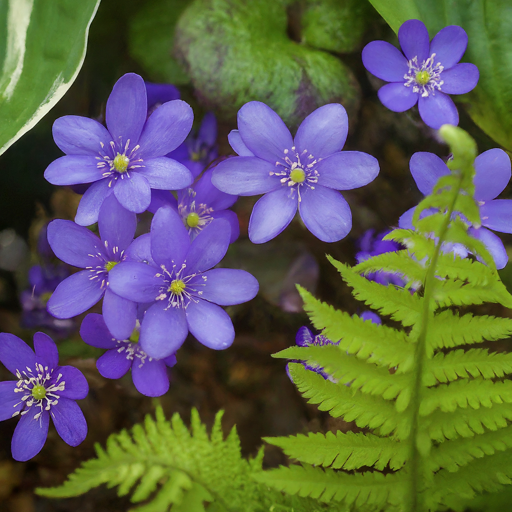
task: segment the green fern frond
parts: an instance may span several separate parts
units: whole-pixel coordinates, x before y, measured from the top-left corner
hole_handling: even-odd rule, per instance
[[[393,470],[397,470],[403,467],[408,455],[408,447],[403,443],[369,434],[346,432],[337,432],[335,436],[331,431],[326,434],[318,433],[310,433],[306,436],[300,434],[296,436],[272,438],[263,438],[268,443],[282,448],[287,456],[308,464],[347,470],[359,469],[364,466],[370,466],[382,471],[387,467]]]
[[[434,252],[435,248],[435,243],[433,239],[425,237],[425,235],[415,230],[403,229],[395,229],[386,235],[382,240],[391,240],[399,243],[405,246],[411,255],[414,256],[417,261],[421,261],[426,258],[430,258]]]
[[[309,496],[324,502],[345,500],[344,502],[355,507],[370,506],[375,510],[382,510],[389,505],[394,506],[400,504],[403,494],[403,477],[397,473],[386,475],[371,472],[352,474],[348,474],[327,469],[322,470],[308,466],[300,466],[295,465],[288,467],[283,467],[265,472],[255,476],[258,481],[290,494],[297,494],[301,496]]]
[[[405,326],[410,326],[416,323],[420,319],[422,308],[422,298],[412,294],[407,290],[390,286],[384,286],[368,280],[355,272],[348,266],[335,260],[329,256],[326,256],[340,273],[343,279],[349,286],[353,288],[353,293],[356,298],[374,309],[378,310],[383,315],[389,315],[392,319],[400,322]]]

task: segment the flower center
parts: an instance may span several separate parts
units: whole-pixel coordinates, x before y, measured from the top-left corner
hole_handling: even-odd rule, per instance
[[[112,270],[119,262],[113,261],[108,261],[105,265],[105,270],[108,272]]]
[[[32,389],[31,393],[33,398],[37,400],[40,400],[46,397],[46,391],[45,387],[39,384],[36,384]]]
[[[194,228],[198,226],[200,221],[200,217],[198,213],[194,212],[190,212],[186,217],[186,223],[187,227]]]
[[[178,279],[177,279],[173,281],[172,281],[168,291],[172,292],[173,294],[180,295],[182,294],[186,287],[186,285],[182,280]]]
[[[126,155],[118,153],[114,159],[113,164],[114,169],[121,173],[123,173],[127,171],[130,160],[129,159]]]
[[[140,333],[140,328],[135,328],[129,338],[129,341],[132,343],[139,343]]]
[[[47,304],[47,303],[52,295],[52,292],[45,292],[40,295],[40,299],[43,304]]]
[[[441,74],[444,69],[440,62],[435,63],[435,52],[428,58],[419,65],[417,57],[415,57],[408,61],[408,70],[404,77],[405,81],[404,86],[413,88],[413,92],[421,94],[422,97],[427,97],[431,94],[434,94],[436,89],[440,91],[444,82],[441,78]]]
[[[306,179],[306,175],[303,169],[299,168],[296,168],[290,172],[290,179],[295,183],[302,183]]]

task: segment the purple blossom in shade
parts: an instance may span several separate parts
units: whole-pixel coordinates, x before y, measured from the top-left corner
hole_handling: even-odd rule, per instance
[[[85,317],[80,328],[80,334],[83,340],[89,345],[108,350],[97,360],[97,367],[99,372],[104,378],[117,379],[122,377],[131,369],[133,382],[136,388],[141,394],[152,397],[162,396],[169,390],[169,377],[167,368],[176,365],[176,358],[174,354],[162,360],[154,360],[141,349],[139,343],[139,331],[137,327],[128,339],[119,340],[112,336],[106,325],[102,316],[98,314],[92,313]]]
[[[74,329],[75,325],[73,321],[69,319],[58,319],[49,314],[47,310],[47,303],[55,289],[61,282],[69,276],[68,266],[47,264],[43,266],[37,265],[30,268],[28,275],[30,289],[22,291],[20,299],[22,310],[21,325],[26,328],[46,327],[50,329],[57,335],[64,336]],[[50,250],[53,256],[53,251]]]
[[[249,223],[249,237],[253,243],[265,243],[283,232],[298,211],[307,229],[322,241],[335,242],[345,237],[351,229],[351,212],[348,204],[338,190],[350,190],[371,182],[378,175],[379,165],[375,158],[362,152],[350,151],[341,152],[348,133],[348,119],[344,107],[339,104],[329,104],[317,109],[302,122],[294,139],[278,115],[264,103],[253,101],[244,105],[238,112],[238,130],[230,134],[229,140],[233,148],[240,156],[231,158],[219,163],[213,172],[212,183],[220,190],[229,194],[246,196],[266,194],[255,203]]]
[[[130,73],[120,78],[115,85],[106,105],[106,122],[108,130],[95,120],[77,116],[65,116],[56,120],[53,126],[54,141],[66,155],[54,161],[45,171],[45,178],[54,185],[70,185],[92,183],[81,199],[75,220],[79,225],[88,226],[97,221],[100,208],[105,198],[113,193],[120,203],[131,212],[140,213],[146,210],[151,201],[151,189],[175,190],[189,186],[193,180],[191,173],[185,166],[165,155],[179,146],[185,139],[191,129],[193,118],[192,110],[188,104],[180,100],[169,101],[160,106],[147,119],[147,95],[143,79],[138,75]]]
[[[444,124],[458,125],[459,120],[458,111],[449,94],[464,94],[472,90],[477,84],[479,77],[478,67],[469,63],[459,63],[467,47],[468,39],[466,32],[459,26],[452,25],[444,28],[429,42],[429,34],[424,24],[420,20],[411,19],[402,24],[397,34],[403,54],[392,45],[384,41],[374,41],[365,46],[362,53],[362,61],[367,70],[377,77],[389,83],[380,88],[378,92],[379,99],[389,109],[396,112],[403,112],[418,104],[419,113],[423,121],[431,128],[438,129]]]
[[[475,172],[474,182],[475,188],[475,199],[479,206],[481,221],[481,226],[472,226],[468,229],[470,235],[482,241],[493,257],[497,268],[500,269],[505,267],[508,261],[508,256],[504,246],[499,237],[489,230],[512,234],[512,200],[502,199],[495,199],[506,187],[511,177],[511,164],[509,156],[502,150],[496,148],[487,151],[477,156],[474,162]],[[431,193],[438,179],[442,176],[450,174],[450,170],[441,158],[431,153],[423,152],[417,152],[410,159],[410,169],[413,177],[421,193],[427,195]],[[399,220],[399,227],[407,229],[413,229],[412,220],[416,206],[403,214]],[[462,257],[467,257],[468,251],[457,243],[454,248],[455,252]]]
[[[372,257],[389,252],[395,252],[404,248],[397,242],[383,240],[383,237],[387,235],[391,230],[388,230],[375,235],[375,230],[371,229],[365,232],[362,237],[358,240],[359,252],[356,253],[355,257],[358,263],[360,263]],[[383,285],[393,284],[402,288],[405,284],[404,280],[398,274],[391,272],[378,271],[378,272],[369,273],[364,276],[368,279]]]
[[[213,112],[208,112],[204,117],[197,133],[191,133],[183,143],[178,148],[166,155],[185,165],[191,172],[195,178],[213,161],[218,157],[218,149],[216,144],[217,136],[217,121]]]
[[[113,194],[104,201],[99,214],[98,226],[101,239],[94,235],[90,230],[71,221],[57,219],[50,223],[48,229],[48,240],[54,252],[62,261],[84,270],[72,275],[58,285],[48,302],[48,312],[57,318],[71,318],[86,311],[103,297],[103,315],[110,331],[119,339],[128,338],[135,327],[137,307],[135,303],[119,296],[109,288],[109,276],[113,268],[127,257],[125,252],[133,240],[137,222],[136,215],[122,207]]]
[[[57,347],[51,338],[43,333],[39,332],[34,335],[34,352],[27,344],[15,335],[4,333],[0,333],[0,360],[8,370],[16,376],[17,380],[0,382],[0,421],[16,416],[20,416],[20,420],[14,431],[11,447],[13,458],[18,461],[27,461],[39,453],[47,438],[50,416],[52,419],[58,434],[68,445],[77,446],[84,440],[87,434],[87,425],[82,412],[75,401],[86,397],[88,393],[88,384],[82,373],[73,366],[59,366]]]
[[[178,200],[176,200],[173,195],[166,191],[156,191],[152,196],[152,202],[148,210],[155,212],[162,206],[169,205],[179,213],[192,240],[210,223],[216,218],[223,218],[228,221],[231,227],[231,234],[230,243],[235,242],[239,235],[239,223],[236,213],[227,209],[235,203],[238,197],[220,191],[211,183],[213,169],[204,172],[201,177],[190,187],[177,192]]]
[[[189,331],[205,346],[218,350],[227,348],[233,343],[235,333],[230,317],[220,306],[239,304],[252,299],[258,292],[258,282],[252,275],[242,270],[220,268],[212,269],[224,256],[228,248],[231,232],[229,224],[225,219],[214,219],[192,242],[178,212],[169,207],[161,207],[152,220],[150,236],[150,259],[147,254],[147,237],[138,243],[133,253],[138,253],[138,258],[148,262],[126,261],[116,266],[109,274],[111,289],[119,296],[149,305],[141,324],[140,345],[142,350],[155,359],[162,359],[176,352],[184,342]]]
[[[180,92],[174,85],[163,83],[153,83],[144,81],[147,95],[147,103],[148,115],[151,115],[158,107],[167,102],[180,99]]]

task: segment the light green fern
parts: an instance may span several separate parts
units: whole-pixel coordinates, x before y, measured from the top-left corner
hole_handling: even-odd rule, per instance
[[[441,132],[451,146],[454,157],[448,166],[455,171],[440,179],[431,195],[426,197],[416,209],[413,219],[416,230],[397,229],[386,237],[402,243],[407,249],[373,257],[352,268],[329,257],[356,298],[382,315],[400,323],[401,329],[372,323],[336,310],[300,289],[307,311],[314,326],[338,344],[289,348],[276,355],[323,369],[329,380],[296,362],[289,364],[292,379],[304,396],[324,410],[372,433],[311,434],[285,438],[266,438],[267,442],[281,447],[289,457],[302,464],[260,473],[255,478],[274,488],[288,493],[314,497],[321,502],[336,501],[377,511],[417,512],[443,510],[452,505],[466,503],[479,493],[500,491],[512,482],[512,381],[506,377],[512,373],[512,354],[495,353],[474,344],[509,337],[512,333],[512,319],[481,315],[453,308],[492,303],[512,307],[512,297],[501,282],[491,256],[481,242],[469,236],[467,224],[455,212],[459,212],[475,226],[480,224],[478,207],[473,199],[473,162],[477,152],[474,143],[466,133],[456,127],[444,127]],[[365,274],[382,270],[399,274],[409,283],[404,287],[385,286],[365,279]],[[461,243],[479,259],[462,259],[450,252],[450,244]],[[435,209],[434,213],[422,217],[426,209]]]

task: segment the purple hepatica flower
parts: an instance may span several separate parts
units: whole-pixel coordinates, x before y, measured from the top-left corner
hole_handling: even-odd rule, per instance
[[[264,243],[274,238],[286,228],[297,212],[297,207],[307,229],[322,241],[335,242],[345,237],[351,229],[351,213],[348,204],[338,190],[347,190],[359,187],[372,181],[378,175],[379,165],[375,158],[365,153],[352,151],[341,152],[348,133],[348,119],[344,107],[339,104],[331,104],[318,108],[302,122],[294,139],[281,119],[273,110],[263,103],[253,101],[244,105],[238,113],[238,132],[231,132],[229,139],[232,147],[240,156],[221,161],[214,170],[212,181],[217,188],[227,193],[245,196],[265,194],[254,206],[249,223],[249,237],[253,243]]]
[[[477,84],[479,77],[478,67],[469,63],[459,63],[467,47],[468,39],[466,32],[460,27],[454,25],[443,28],[430,43],[427,29],[421,21],[413,19],[403,23],[399,30],[398,35],[403,54],[392,45],[384,41],[374,41],[365,46],[362,53],[363,64],[370,73],[389,83],[380,88],[378,92],[379,99],[389,109],[396,112],[406,111],[418,103],[419,112],[422,119],[430,128],[438,129],[444,124],[457,125],[459,121],[458,110],[448,94],[464,94],[472,90]]]
[[[180,92],[174,85],[157,83],[144,82],[146,88],[147,98],[147,103],[148,115],[151,115],[158,107],[167,102],[180,99]]]
[[[174,159],[186,166],[195,178],[213,161],[218,157],[218,151],[216,143],[217,137],[217,122],[214,114],[210,112],[204,116],[197,134],[193,133],[189,135],[183,144],[166,156]]]
[[[475,172],[474,182],[475,188],[475,199],[479,205],[482,226],[470,227],[469,234],[483,242],[493,257],[497,268],[500,269],[505,267],[508,261],[508,255],[499,237],[492,233],[489,229],[505,233],[512,233],[512,200],[500,199],[495,199],[505,188],[511,178],[511,162],[507,154],[502,149],[491,149],[477,156],[474,162]],[[431,153],[423,152],[417,152],[410,159],[410,170],[419,189],[425,196],[431,193],[438,179],[442,176],[450,174],[450,170],[441,158]],[[399,220],[399,227],[413,230],[412,219],[416,206],[402,215]],[[455,250],[462,257],[467,256],[467,251],[464,247],[457,248],[461,244],[456,244]]]
[[[54,331],[56,335],[65,336],[73,329],[75,325],[73,321],[68,319],[58,319],[49,314],[47,310],[47,303],[55,289],[61,282],[69,276],[68,266],[48,264],[44,266],[36,265],[30,268],[28,275],[30,285],[30,289],[22,291],[20,300],[23,309],[21,321],[21,325],[26,328],[45,327]]]
[[[133,382],[136,388],[141,394],[152,397],[162,396],[169,390],[169,376],[166,368],[176,365],[176,357],[172,355],[162,360],[154,360],[141,349],[139,343],[139,330],[136,328],[128,339],[119,340],[112,336],[106,325],[102,315],[91,313],[84,318],[80,330],[80,334],[83,340],[89,345],[108,350],[97,360],[97,367],[99,372],[104,378],[117,379],[122,377],[131,369]]]
[[[73,366],[58,366],[58,350],[53,340],[44,333],[39,332],[34,335],[34,352],[27,344],[15,335],[4,333],[0,333],[0,360],[8,370],[17,377],[17,381],[0,382],[0,421],[19,415],[20,420],[14,432],[11,446],[13,458],[18,461],[27,461],[39,453],[47,439],[50,415],[60,437],[70,446],[78,446],[87,436],[87,425],[82,412],[74,400],[86,398],[88,391],[88,384],[82,373]]]
[[[94,305],[103,297],[103,313],[109,329],[118,339],[128,338],[135,326],[136,318],[136,304],[117,295],[109,289],[109,274],[115,266],[126,258],[125,251],[133,240],[137,222],[135,214],[126,210],[120,205],[115,196],[111,195],[104,201],[100,211],[98,225],[101,239],[94,235],[90,230],[71,221],[57,219],[50,223],[48,229],[48,240],[55,254],[63,261],[73,266],[85,269],[69,277],[60,284],[48,301],[48,311],[57,318],[70,318],[82,313]]]
[[[77,116],[65,116],[56,120],[53,126],[54,141],[66,155],[54,161],[45,171],[45,178],[54,185],[74,185],[84,183],[92,183],[81,199],[75,220],[78,224],[86,226],[97,222],[100,207],[107,196],[113,193],[122,205],[131,212],[140,213],[146,210],[151,201],[151,189],[179,189],[189,186],[193,180],[191,173],[184,165],[164,156],[182,143],[191,129],[193,116],[190,106],[181,100],[170,101],[157,108],[147,120],[147,96],[143,79],[138,75],[130,73],[120,78],[115,85],[106,105],[106,122],[108,130],[95,120]]]
[[[382,238],[391,231],[385,231],[376,235],[373,229],[366,231],[362,237],[358,241],[360,251],[355,256],[358,264],[372,257],[389,252],[395,252],[402,249],[401,245],[393,241],[386,241]],[[366,274],[366,278],[383,285],[392,284],[396,286],[403,287],[406,283],[397,273],[380,271]]]
[[[221,260],[228,249],[231,229],[225,219],[214,219],[192,242],[179,214],[169,207],[163,207],[158,210],[152,221],[150,237],[151,259],[145,258],[148,264],[130,260],[118,265],[110,272],[110,286],[114,292],[127,299],[150,304],[141,323],[140,338],[141,349],[155,359],[161,359],[175,353],[183,343],[189,331],[203,344],[214,349],[225,349],[232,344],[235,335],[231,320],[228,315],[219,305],[225,306],[243,303],[253,298],[258,290],[258,281],[246,271],[220,268],[209,270]],[[139,248],[143,253],[147,245],[141,243]]]
[[[238,197],[219,191],[212,183],[212,169],[206,171],[191,187],[178,191],[178,202],[170,192],[158,191],[152,195],[152,202],[148,211],[156,212],[161,206],[169,205],[179,213],[192,240],[210,223],[217,218],[223,218],[228,221],[231,227],[231,234],[230,243],[235,242],[239,235],[239,223],[236,213],[227,209],[235,203]]]

